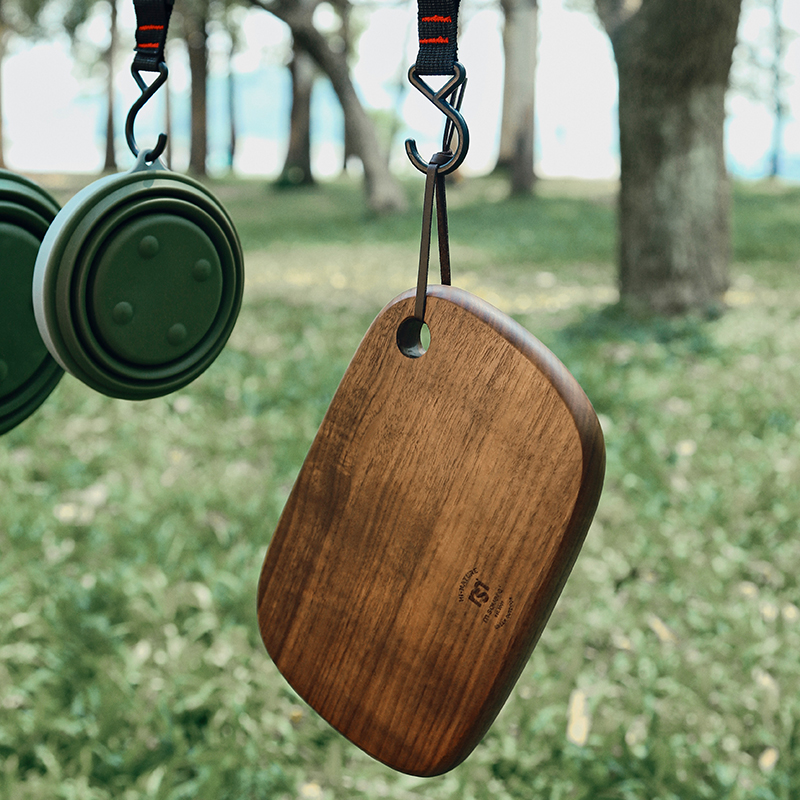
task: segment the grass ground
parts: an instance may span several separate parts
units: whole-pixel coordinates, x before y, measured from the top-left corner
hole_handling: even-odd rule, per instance
[[[422,780],[399,775],[367,758],[316,717],[288,688],[263,651],[255,622],[255,588],[265,548],[297,471],[346,364],[372,318],[389,299],[415,283],[421,185],[409,185],[413,211],[397,219],[366,218],[357,186],[339,182],[312,192],[275,192],[257,180],[213,185],[236,219],[246,249],[248,277],[244,308],[229,345],[212,368],[188,388],[166,398],[138,403],[108,400],[67,376],[37,414],[0,440],[0,797],[12,800],[211,800],[375,800],[528,800],[532,798],[792,798],[800,793],[800,524],[800,459],[797,399],[800,395],[800,191],[790,187],[738,186],[734,206],[734,261],[728,311],[718,319],[633,322],[614,311],[614,206],[608,187],[545,184],[535,200],[506,200],[502,185],[490,179],[463,182],[449,191],[454,281],[509,312],[553,350],[580,381],[604,422],[608,455],[606,486],[584,549],[539,645],[496,723],[469,760],[444,777]]]

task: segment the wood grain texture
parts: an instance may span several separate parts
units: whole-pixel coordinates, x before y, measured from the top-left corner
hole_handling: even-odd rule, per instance
[[[373,322],[345,374],[299,474],[267,552],[258,589],[258,622],[267,651],[293,688],[334,727],[369,754],[400,771],[429,777],[458,765],[478,743],[501,708],[538,640],[577,556],[599,499],[606,456],[599,422],[584,392],[555,356],[523,328],[482,300],[454,287],[429,286],[426,317],[432,337],[428,351],[418,359],[402,355],[396,343],[398,326],[413,313],[414,293],[410,291],[392,301]]]

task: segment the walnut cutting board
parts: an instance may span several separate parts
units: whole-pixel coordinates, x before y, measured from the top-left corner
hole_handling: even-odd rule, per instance
[[[258,619],[265,648],[289,683],[322,717],[363,750],[397,770],[427,777],[458,765],[478,743],[501,708],[537,642],[572,567],[599,501],[605,462],[603,438],[595,413],[579,385],[552,353],[514,321],[468,292],[447,286],[429,286],[426,317],[432,339],[426,353],[414,359],[403,354],[396,343],[399,325],[414,313],[413,290],[393,300],[373,322],[345,374],[299,474],[267,552],[258,589]]]

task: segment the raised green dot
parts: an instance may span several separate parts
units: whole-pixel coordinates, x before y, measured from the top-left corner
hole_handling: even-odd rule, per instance
[[[199,259],[192,268],[192,275],[195,281],[200,282],[205,282],[210,278],[212,270],[212,264],[206,259]]]
[[[124,325],[128,323],[132,320],[134,313],[132,305],[124,300],[116,304],[112,312],[112,316],[115,323],[119,325]]]
[[[170,344],[175,346],[179,345],[185,341],[187,337],[187,331],[184,325],[180,323],[177,323],[169,328],[167,335],[167,339]]]
[[[139,248],[138,248],[140,256],[147,259],[152,258],[159,252],[160,245],[158,240],[155,236],[147,235],[142,238],[139,244]]]

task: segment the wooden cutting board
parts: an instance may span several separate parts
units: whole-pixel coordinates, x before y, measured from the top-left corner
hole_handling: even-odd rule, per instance
[[[397,344],[398,329],[414,312],[414,290],[394,299],[373,322],[345,374],[299,474],[267,552],[258,588],[258,620],[267,651],[290,684],[322,717],[363,750],[397,770],[423,776],[439,774],[459,764],[479,742],[504,703],[539,638],[577,556],[600,496],[606,458],[601,430],[592,406],[578,384],[552,353],[516,322],[468,292],[447,286],[429,286],[425,319],[432,335],[428,351],[414,359],[403,354]]]

